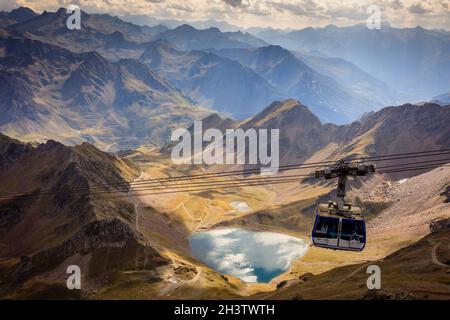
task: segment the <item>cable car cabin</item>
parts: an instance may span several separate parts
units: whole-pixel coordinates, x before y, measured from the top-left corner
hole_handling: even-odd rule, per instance
[[[316,216],[312,233],[312,238],[314,246],[340,250],[361,251],[364,249],[366,241],[366,234],[365,223],[361,213],[361,208],[350,204],[345,204],[342,210],[337,211],[335,202],[322,203],[317,206],[316,212]]]

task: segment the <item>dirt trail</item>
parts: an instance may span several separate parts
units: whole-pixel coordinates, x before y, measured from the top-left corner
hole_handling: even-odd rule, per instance
[[[326,288],[330,288],[335,286],[350,278],[354,275],[359,272],[363,269],[368,267],[369,265],[373,264],[373,262],[369,262],[359,267],[352,272],[346,276],[342,278],[338,281],[333,283],[332,284],[325,287]]]
[[[184,280],[177,280],[179,281],[173,283],[169,282],[165,287],[160,290],[158,296],[161,297],[167,296],[171,293],[173,292],[180,287],[184,285],[191,284],[193,284],[199,280],[203,270],[199,267],[197,267],[198,272],[197,273],[192,279],[183,281]],[[176,279],[172,277],[172,279],[176,280]]]
[[[431,252],[431,258],[433,263],[440,266],[447,267],[448,267],[448,265],[440,262],[437,256],[436,251],[441,244],[442,243],[438,243],[434,245]],[[450,247],[450,242],[449,245]]]
[[[166,279],[167,285],[159,292],[158,296],[162,297],[168,295],[177,289],[181,286],[188,284],[192,284],[198,281],[202,273],[202,268],[197,267],[198,272],[192,279],[188,280],[178,280],[171,275]],[[141,203],[140,200],[130,195],[134,192],[133,187],[136,182],[142,180],[144,176],[144,172],[141,172],[139,177],[134,180],[130,185],[130,188],[128,192],[128,197],[130,201],[134,204],[136,217],[136,229],[139,233],[139,220]],[[180,207],[182,207],[188,216],[194,219],[192,215],[189,211],[185,206],[185,203],[189,201],[193,197],[191,196],[179,204],[174,208],[171,211],[177,210]],[[127,273],[142,273],[142,270],[128,270]],[[154,180],[152,178],[148,177],[146,178],[150,180]],[[177,281],[175,282],[169,282],[171,281]]]

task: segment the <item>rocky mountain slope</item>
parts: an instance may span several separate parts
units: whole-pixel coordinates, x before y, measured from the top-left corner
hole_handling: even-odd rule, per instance
[[[9,11],[11,12],[1,11],[0,14],[0,28],[5,28],[5,27],[31,19],[37,16],[38,14],[31,9],[29,8],[23,7],[19,7],[19,8]]]
[[[163,80],[145,65],[135,60],[125,59],[113,63],[94,52],[79,54],[14,33],[2,31],[0,37],[0,46],[2,53],[0,60],[0,90],[3,98],[0,104],[0,130],[10,135],[30,140],[52,138],[69,143],[86,140],[105,146],[115,143],[131,144],[146,141],[159,144],[170,136],[171,128],[186,125],[194,119],[208,113],[202,109],[193,105],[181,92]],[[160,126],[161,121],[167,123],[165,127]]]
[[[68,147],[52,140],[34,147],[0,134],[0,178],[2,182],[0,188],[0,298],[119,298],[153,298],[163,297],[181,286],[201,282],[206,284],[190,292],[199,297],[236,295],[239,286],[230,286],[228,280],[210,269],[194,264],[187,252],[187,233],[182,222],[150,207],[140,208],[140,204],[132,199],[131,187],[140,174],[139,169],[129,161],[105,153],[87,143],[73,147]],[[66,268],[70,265],[79,265],[82,275],[82,291],[71,291],[66,288]],[[149,209],[153,214],[146,214]]]
[[[322,124],[309,108],[296,100],[292,99],[273,103],[257,114],[243,121],[231,123],[225,118],[222,124],[218,124],[217,128],[228,127],[241,128],[245,130],[250,128],[259,129],[280,129],[280,163],[284,165],[303,162],[321,154],[322,160],[332,160],[344,157],[367,156],[423,151],[450,147],[450,130],[446,124],[450,119],[450,108],[433,103],[429,103],[422,105],[415,105],[407,104],[399,106],[387,107],[367,115],[360,120],[347,125]],[[388,161],[380,161],[379,166],[392,164]],[[421,161],[420,157],[414,161]]]
[[[28,192],[33,194],[40,191],[40,195],[35,196],[2,198],[0,208],[0,266],[1,270],[0,293],[1,297],[11,297],[36,294],[54,294],[62,283],[53,286],[52,276],[65,271],[66,265],[79,264],[85,273],[83,279],[95,288],[95,281],[110,281],[113,274],[124,268],[154,269],[158,266],[168,264],[168,260],[146,242],[134,229],[134,208],[120,195],[126,194],[132,180],[138,176],[138,170],[132,164],[104,153],[89,144],[72,147],[67,147],[53,140],[34,148],[1,135],[0,147],[2,159],[9,159],[6,163],[2,163],[0,174],[1,179],[0,194],[10,194]],[[111,187],[110,193],[96,194],[94,185],[117,185],[122,187]],[[142,258],[142,265],[137,264]]]

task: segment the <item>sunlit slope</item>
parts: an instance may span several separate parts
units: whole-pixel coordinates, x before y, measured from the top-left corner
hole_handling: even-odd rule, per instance
[[[290,285],[277,290],[271,293],[254,296],[255,299],[448,299],[450,295],[450,285],[448,278],[450,265],[449,246],[450,233],[449,228],[435,231],[414,243],[380,260],[370,261],[360,264],[337,268],[319,275],[304,277],[291,283]],[[378,265],[381,270],[381,289],[371,291],[367,289],[366,282],[369,276],[366,269],[370,265]]]
[[[48,286],[58,282],[64,271],[63,264],[75,260],[94,273],[88,275],[88,287],[82,296],[93,298],[229,298],[271,291],[276,295],[277,286],[282,290],[298,283],[298,278],[306,273],[319,274],[336,268],[380,259],[413,243],[429,233],[428,227],[434,220],[449,218],[447,199],[449,175],[447,167],[424,173],[405,181],[396,179],[412,176],[407,172],[400,176],[374,175],[349,184],[349,198],[363,207],[368,216],[368,244],[362,253],[333,251],[311,247],[303,257],[294,261],[289,270],[266,284],[247,284],[228,275],[221,275],[194,258],[190,252],[188,240],[191,233],[221,227],[239,227],[279,232],[303,238],[308,241],[316,201],[329,199],[336,183],[300,179],[285,184],[249,186],[233,184],[244,175],[216,177],[206,181],[185,178],[190,175],[237,170],[239,166],[174,165],[170,158],[170,147],[160,149],[148,146],[121,153],[122,160],[103,153],[86,143],[71,149],[52,141],[37,148],[3,137],[0,150],[5,155],[0,165],[8,189],[22,191],[28,186],[53,189],[56,184],[63,194],[51,199],[57,202],[43,203],[44,209],[37,211],[33,203],[21,202],[2,207],[4,217],[9,217],[7,231],[1,241],[5,257],[0,261],[8,288],[4,295],[26,296],[27,292],[49,294]],[[306,107],[293,100],[272,104],[262,113],[241,123],[210,115],[207,126],[242,128],[286,128],[281,133],[282,164],[336,160],[342,157],[360,157],[393,152],[395,145],[403,152],[446,147],[448,109],[437,105],[415,106],[410,105],[388,108],[347,126],[321,125]],[[135,244],[130,251],[109,254],[122,256],[99,285],[98,278],[111,262],[104,251],[69,251],[70,255],[61,257],[58,252],[77,243],[74,239],[91,239],[91,230],[109,230],[97,245],[116,246],[117,232]],[[126,182],[127,188],[99,196],[88,193],[85,198],[72,198],[78,193],[64,192],[66,186],[84,186],[84,178],[89,183],[103,183]],[[38,268],[28,276],[28,260],[18,262],[19,250],[30,250],[25,253]],[[280,172],[278,176],[309,173],[317,168],[313,167]],[[19,262],[27,280],[21,284],[11,270],[16,269]],[[54,265],[43,267],[42,248],[47,256],[57,257]],[[401,143],[407,134],[422,142],[416,146]],[[13,254],[5,243],[18,240]],[[35,229],[26,237],[18,238],[19,231]],[[31,228],[31,216],[38,217],[39,224]],[[311,137],[317,137],[317,144],[307,148]],[[216,187],[219,182],[232,184],[230,188]],[[74,162],[79,164],[70,171],[64,166]],[[159,179],[184,178],[170,183]],[[45,275],[41,283],[36,282],[38,274]],[[199,191],[192,183],[203,182]],[[406,117],[410,120],[406,125],[402,120]],[[14,210],[19,210],[18,221]]]
[[[416,106],[410,105],[388,108],[367,117],[360,122],[345,126],[323,125],[312,116],[306,107],[293,100],[272,104],[263,112],[241,123],[227,123],[230,127],[252,128],[281,128],[281,154],[283,164],[336,160],[346,157],[356,157],[388,154],[397,147],[400,153],[446,147],[448,130],[445,124],[449,110],[436,105]],[[297,277],[307,272],[318,273],[340,266],[380,258],[427,235],[429,223],[448,214],[439,197],[447,176],[446,167],[442,173],[434,171],[400,184],[392,180],[417,174],[422,171],[404,172],[394,176],[380,175],[349,182],[349,198],[362,205],[368,218],[369,235],[367,248],[363,253],[341,252],[312,248],[300,259],[294,262],[290,272],[275,279],[273,284]],[[185,221],[191,231],[196,231],[219,227],[234,226],[263,230],[271,230],[309,238],[315,204],[318,199],[328,200],[336,183],[300,179],[296,182],[278,185],[210,190],[194,192],[181,192],[160,195],[155,192],[139,197],[158,206],[158,211],[166,210],[179,221]],[[167,152],[162,154],[156,152],[145,161],[146,149],[129,158],[145,166],[144,171],[154,178],[213,172],[221,172],[218,165],[207,168],[195,166],[172,166]],[[418,191],[428,181],[427,192],[422,194],[420,201],[431,205],[430,210],[417,221],[417,225],[413,231],[405,222],[415,220],[401,217],[418,216],[424,211],[409,205],[412,190]],[[245,212],[230,211],[230,204],[234,201],[243,201],[248,203],[252,209]],[[403,138],[409,134],[430,144],[403,144]],[[406,232],[404,237],[393,237],[388,229],[398,225],[399,230],[406,228],[412,232]],[[316,167],[281,172],[279,176],[312,172]],[[218,119],[207,120],[221,129],[222,125]],[[317,145],[310,146],[309,140],[312,135]],[[430,120],[424,123],[422,113],[426,113]],[[406,116],[411,123],[403,123]],[[413,160],[407,159],[399,163],[407,163]],[[383,216],[391,216],[384,222]],[[295,149],[304,151],[296,154]],[[376,195],[373,190],[381,190]],[[397,214],[400,220],[396,225]]]
[[[121,159],[103,152],[86,143],[75,147],[67,147],[53,140],[35,147],[1,135],[0,140],[1,161],[0,166],[0,176],[3,182],[0,189],[2,195],[13,194],[9,197],[0,199],[1,234],[0,239],[0,296],[11,298],[127,298],[154,299],[191,296],[200,298],[237,296],[242,283],[232,278],[228,279],[192,259],[188,252],[187,238],[189,231],[181,217],[178,221],[170,214],[145,206],[134,200],[133,181],[140,177],[140,170],[127,159]],[[73,264],[81,267],[83,289],[75,294],[65,288],[66,267]],[[15,197],[14,193],[24,194],[33,193],[27,197]]]

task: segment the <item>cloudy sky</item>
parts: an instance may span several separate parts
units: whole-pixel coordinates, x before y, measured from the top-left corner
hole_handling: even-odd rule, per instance
[[[428,28],[441,28],[450,30],[450,0],[307,0],[1,0],[0,9],[9,10],[21,5],[28,6],[39,12],[45,9],[54,10],[59,7],[77,3],[86,12],[105,12],[117,15],[132,14],[147,15],[162,19],[174,19],[187,21],[212,19],[224,21],[242,27],[263,27],[270,26],[276,28],[301,28],[309,26],[325,26],[329,24],[342,25],[352,25],[358,23],[365,22],[369,15],[366,11],[371,4],[375,4],[380,7],[383,20],[399,27],[414,27],[418,25]]]

